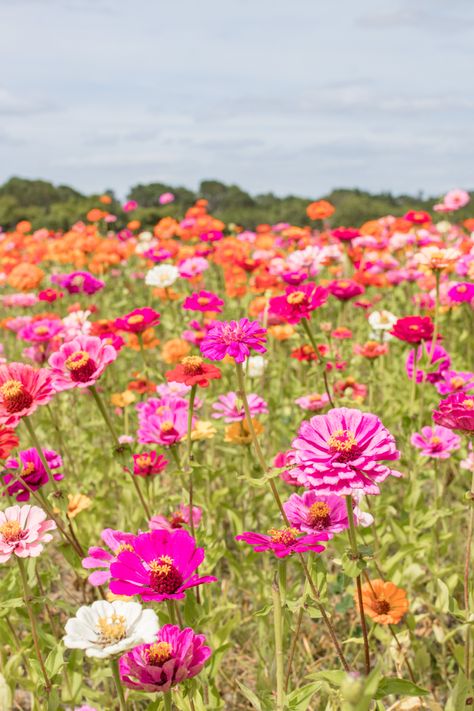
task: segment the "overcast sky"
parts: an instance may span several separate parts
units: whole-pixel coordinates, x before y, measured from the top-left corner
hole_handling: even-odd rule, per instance
[[[87,192],[113,188],[123,197],[128,187],[139,182],[159,181],[196,188],[201,179],[214,178],[238,184],[251,192],[296,193],[315,198],[335,187],[357,187],[378,191],[441,193],[452,187],[474,188],[474,0],[239,0],[0,0],[0,182],[15,174],[69,184]]]

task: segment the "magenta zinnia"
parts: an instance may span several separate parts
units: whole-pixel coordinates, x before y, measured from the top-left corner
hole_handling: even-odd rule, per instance
[[[266,338],[266,331],[258,321],[250,321],[246,317],[238,321],[220,322],[216,321],[210,329],[200,344],[200,348],[203,355],[211,360],[223,360],[226,355],[231,356],[238,363],[242,363],[250,354],[251,349],[261,354],[267,351],[264,345]]]
[[[205,645],[206,639],[204,635],[196,635],[191,628],[181,629],[174,625],[166,624],[157,633],[156,641],[151,644],[140,645],[129,651],[121,657],[119,662],[121,681],[126,687],[147,692],[165,692],[179,683],[198,674],[211,654],[210,648]]]
[[[378,484],[391,475],[401,476],[400,472],[391,469],[382,462],[397,460],[400,456],[394,438],[375,415],[348,408],[331,409],[327,414],[315,416],[301,424],[297,438],[292,442],[291,460],[295,465],[291,471],[292,476],[301,484],[322,494],[350,495],[355,491],[362,491],[367,494],[379,494]]]
[[[117,358],[117,352],[113,346],[107,344],[98,337],[81,335],[62,345],[59,350],[51,355],[49,363],[53,373],[55,390],[61,391],[77,387],[86,388],[94,385],[109,364]]]
[[[215,582],[216,578],[209,576],[200,577],[194,572],[202,563],[205,556],[203,548],[197,548],[194,539],[187,531],[181,530],[172,531],[162,530],[154,530],[148,533],[142,533],[136,536],[132,544],[133,550],[124,550],[119,554],[116,562],[112,563],[110,569],[113,579],[110,584],[111,592],[118,595],[139,595],[144,601],[155,600],[180,599],[184,597],[187,589],[205,583]]]
[[[317,534],[305,535],[295,528],[291,527],[286,527],[281,529],[269,529],[268,535],[252,532],[246,532],[235,537],[236,540],[245,542],[252,546],[255,552],[269,551],[270,549],[279,559],[295,553],[302,553],[310,551],[317,552],[321,552],[326,548],[320,543],[329,539],[328,533],[322,532],[318,532]]]
[[[470,395],[465,392],[457,392],[450,395],[439,403],[438,410],[433,411],[433,419],[437,424],[447,428],[464,432],[470,433],[474,432],[474,395]]]

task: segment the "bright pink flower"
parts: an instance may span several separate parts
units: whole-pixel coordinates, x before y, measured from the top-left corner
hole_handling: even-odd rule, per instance
[[[339,279],[331,282],[328,286],[329,292],[336,298],[342,301],[346,301],[358,296],[364,292],[364,287],[350,279]]]
[[[156,641],[151,644],[140,645],[125,653],[119,660],[120,675],[123,685],[129,688],[147,692],[166,692],[186,679],[196,676],[202,669],[207,660],[211,655],[211,650],[206,644],[206,639],[204,635],[196,635],[191,628],[181,629],[174,625],[166,624],[157,633]]]
[[[22,363],[8,363],[0,366],[0,424],[16,426],[22,417],[30,415],[41,405],[48,403],[54,395],[51,372],[46,369],[37,369]]]
[[[10,496],[15,496],[17,501],[28,501],[30,497],[30,489],[36,491],[49,482],[48,474],[42,463],[37,450],[33,448],[18,452],[18,458],[11,458],[6,460],[5,467],[8,470],[12,470],[12,473],[5,471],[3,475],[3,480],[7,487],[7,491]],[[61,456],[53,450],[49,450],[43,449],[43,454],[51,471],[61,468],[63,464]],[[53,476],[56,481],[62,480],[65,476],[60,472],[56,472]],[[23,483],[26,482],[27,486]]]
[[[216,320],[200,344],[201,353],[211,360],[223,360],[226,355],[231,356],[238,363],[242,363],[250,355],[250,351],[254,350],[259,353],[265,353],[266,349],[263,344],[266,340],[266,331],[258,321],[249,321],[246,317],[238,321],[222,322]]]
[[[160,205],[163,205],[168,204],[174,201],[175,197],[173,193],[169,192],[165,192],[159,196],[159,201]]]
[[[282,558],[294,553],[302,553],[310,551],[317,552],[321,552],[326,548],[319,542],[329,540],[329,535],[325,532],[318,532],[317,534],[303,535],[295,528],[288,527],[281,529],[269,529],[268,535],[251,532],[245,532],[235,537],[236,540],[245,542],[252,546],[255,552],[259,552],[271,550],[278,558]]]
[[[461,391],[468,392],[474,389],[474,372],[464,372],[449,370],[444,370],[442,373],[442,379],[436,382],[435,386],[438,392],[442,395],[448,395],[448,394]]]
[[[450,395],[439,403],[438,410],[433,411],[433,418],[436,423],[447,428],[470,433],[474,432],[474,396],[470,395],[465,392],[457,392]]]
[[[186,298],[181,308],[189,310],[195,310],[203,312],[214,312],[218,313],[222,312],[222,307],[225,302],[212,292],[201,290],[200,292],[196,292]]]
[[[56,274],[51,277],[51,282],[57,284],[62,288],[66,289],[70,294],[79,293],[84,293],[90,295],[94,294],[98,291],[105,287],[105,282],[96,278],[88,272],[81,272],[80,271],[67,274]]]
[[[434,324],[430,317],[408,316],[397,320],[390,332],[390,334],[403,341],[410,343],[416,344],[432,338],[434,330]]]
[[[133,550],[131,543],[135,537],[133,534],[112,529],[106,528],[100,534],[102,539],[110,551],[102,547],[90,547],[88,551],[88,556],[82,560],[82,567],[86,569],[98,569],[89,575],[88,581],[91,585],[96,586],[103,585],[109,581],[111,577],[110,568],[111,563],[116,560],[119,553],[124,550]]]
[[[315,393],[314,393],[300,397],[295,400],[295,403],[300,406],[303,410],[312,411],[317,411],[325,408],[329,403],[329,396],[325,393],[321,394]]]
[[[28,308],[34,305],[38,301],[38,297],[34,294],[30,293],[20,293],[16,294],[8,294],[1,297],[3,307],[21,307]]]
[[[474,300],[474,284],[470,282],[459,282],[454,285],[447,291],[447,295],[451,302],[460,303],[467,302],[469,303]]]
[[[139,454],[133,454],[134,467],[133,468],[133,474],[142,477],[149,477],[163,472],[169,462],[164,456],[154,451],[150,451],[148,452],[143,452]]]
[[[47,532],[56,529],[56,523],[52,520],[47,520],[45,511],[38,507],[27,504],[23,506],[13,505],[0,512],[0,563],[6,563],[13,554],[20,558],[37,557],[43,549],[43,544],[52,540],[52,535]]]
[[[222,232],[218,230],[210,230],[200,234],[199,239],[203,242],[213,242],[220,241],[224,236]]]
[[[353,491],[362,491],[368,494],[379,494],[378,483],[383,482],[389,475],[402,476],[399,472],[391,469],[381,462],[398,460],[401,453],[397,450],[394,438],[374,414],[347,408],[331,409],[328,414],[315,416],[301,424],[297,438],[293,441],[290,456],[295,465],[290,472],[302,485],[323,494],[351,495]]]
[[[290,286],[286,288],[284,295],[274,297],[270,299],[269,310],[271,314],[275,315],[291,324],[297,323],[304,318],[310,318],[311,312],[325,304],[329,293],[327,289],[312,283]]]
[[[129,200],[122,205],[122,210],[127,213],[133,211],[137,209],[138,205],[137,201],[133,200]]]
[[[278,452],[274,458],[272,464],[275,469],[281,469],[288,466],[289,468],[293,463],[293,458],[290,451],[285,452]],[[291,468],[281,472],[280,477],[284,482],[291,486],[299,487],[300,485],[298,481],[293,477],[291,473]]]
[[[182,503],[181,503],[178,508],[167,517],[159,515],[154,515],[149,521],[149,526],[150,530],[158,530],[162,529],[170,531],[181,528],[185,525],[190,525],[190,507]],[[198,507],[193,506],[193,526],[196,530],[201,520],[202,516],[202,510]]]
[[[158,324],[160,320],[160,314],[149,307],[145,307],[136,309],[122,317],[115,319],[114,325],[117,329],[132,333],[141,333],[147,329]]]
[[[424,370],[417,368],[416,373],[416,380],[418,383],[427,381],[433,384],[444,378],[444,372],[451,366],[451,360],[449,355],[445,349],[436,343],[432,352],[432,342],[425,342],[416,349],[416,364],[422,363]],[[415,350],[411,350],[407,356],[405,366],[408,378],[412,379],[413,373],[415,354]],[[427,368],[427,363],[429,363],[429,368]]]
[[[54,380],[54,387],[58,392],[76,387],[85,388],[95,384],[105,370],[117,357],[117,352],[113,346],[107,344],[98,337],[82,335],[62,345],[59,350],[50,356],[49,361]]]
[[[59,334],[64,330],[64,325],[60,319],[52,319],[46,318],[32,321],[21,328],[18,332],[18,337],[24,340],[34,343],[43,343],[50,340]]]
[[[212,405],[213,412],[211,416],[215,419],[223,418],[226,423],[241,421],[245,420],[245,411],[243,406],[240,402],[236,392],[232,391],[224,395],[219,396],[218,400]],[[247,397],[250,411],[251,417],[268,413],[268,408],[267,404],[261,397],[251,392]]]
[[[139,413],[139,427],[137,433],[138,442],[142,444],[158,444],[162,446],[171,446],[177,443],[187,435],[188,403],[180,398],[164,398],[160,400],[155,398],[151,398],[147,402],[136,405]],[[193,426],[196,419],[193,418]]]
[[[203,548],[197,548],[193,537],[186,530],[176,530],[171,532],[164,530],[155,530],[148,533],[140,533],[133,541],[133,551],[125,550],[118,555],[117,561],[111,564],[112,579],[110,585],[111,592],[118,595],[139,595],[144,601],[176,599],[184,598],[187,589],[206,583],[214,582],[218,579],[211,576],[200,577],[194,572],[202,563],[205,556]]]
[[[446,427],[436,425],[433,427],[423,427],[420,433],[414,433],[411,437],[411,444],[421,450],[422,455],[438,459],[445,459],[449,458],[452,452],[460,448],[461,438]]]
[[[283,504],[284,510],[290,524],[300,531],[312,534],[323,531],[331,538],[336,534],[349,527],[346,504],[344,498],[334,494],[322,495],[314,491],[307,491],[300,495],[292,494],[287,502]]]
[[[336,237],[339,240],[344,242],[352,240],[360,236],[360,231],[356,228],[352,228],[340,227],[331,231],[332,236]]]

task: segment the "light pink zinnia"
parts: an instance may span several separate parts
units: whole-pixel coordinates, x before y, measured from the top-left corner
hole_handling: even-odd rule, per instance
[[[51,355],[49,362],[54,378],[54,387],[57,392],[77,387],[82,388],[93,386],[109,364],[117,358],[117,352],[113,346],[107,344],[98,337],[94,336],[78,336],[78,337],[62,345],[59,350]]]
[[[324,415],[317,415],[301,424],[297,437],[292,443],[293,448],[290,452],[290,460],[295,465],[291,471],[292,476],[305,486],[323,494],[351,495],[355,491],[363,491],[367,494],[379,494],[378,483],[382,482],[390,475],[401,476],[400,472],[389,468],[381,462],[397,460],[400,456],[394,438],[375,415],[348,408],[334,408]]]
[[[190,507],[182,503],[181,503],[178,508],[167,517],[160,515],[153,515],[149,521],[149,526],[150,530],[166,530],[170,531],[182,528],[185,525],[189,525],[191,520],[190,513]],[[192,518],[194,530],[198,527],[202,517],[202,509],[193,505],[193,514]]]
[[[37,557],[43,549],[43,544],[52,540],[52,535],[47,532],[56,529],[56,522],[46,519],[46,513],[40,507],[28,505],[21,506],[13,505],[0,512],[0,563],[6,563],[13,554],[20,558]]]
[[[37,369],[22,363],[8,363],[0,366],[0,424],[16,426],[22,417],[30,415],[41,405],[48,403],[54,395],[51,372],[46,369]]]
[[[266,340],[266,331],[258,321],[250,321],[246,317],[238,321],[222,322],[216,321],[210,329],[200,344],[200,348],[203,355],[211,360],[223,360],[227,354],[235,359],[236,363],[242,363],[250,355],[250,351],[254,350],[259,353],[265,353],[266,349],[263,344]]]
[[[303,410],[312,411],[317,411],[325,408],[329,403],[329,396],[325,393],[321,394],[315,393],[314,393],[300,397],[295,400],[295,404],[299,405]]]
[[[414,433],[411,437],[411,444],[421,450],[422,455],[438,459],[445,459],[449,458],[452,452],[459,449],[461,444],[461,438],[449,429],[439,425],[432,427],[427,426],[422,428],[421,433]]]
[[[224,418],[224,422],[228,423],[242,421],[245,419],[245,411],[242,403],[238,404],[239,400],[238,396],[236,392],[232,391],[224,395],[219,396],[218,400],[212,405],[213,412],[211,416],[215,419]],[[267,404],[261,397],[254,393],[251,393],[247,396],[251,417],[268,413],[268,408]]]

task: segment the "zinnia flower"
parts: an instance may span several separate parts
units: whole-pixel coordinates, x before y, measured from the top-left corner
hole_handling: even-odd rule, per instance
[[[351,495],[353,491],[362,491],[368,494],[379,494],[378,484],[391,475],[402,476],[399,472],[386,466],[381,462],[397,460],[400,456],[393,437],[374,414],[347,408],[337,408],[324,415],[317,415],[301,424],[297,438],[293,441],[290,453],[291,462],[296,465],[291,469],[291,475],[301,484],[322,494]]]
[[[447,395],[451,393],[462,391],[470,391],[474,389],[474,373],[467,371],[462,372],[449,370],[443,370],[442,375],[442,379],[437,381],[435,384],[437,391],[442,395]]]
[[[390,333],[400,340],[410,343],[418,344],[425,340],[429,340],[433,337],[434,325],[430,317],[408,316],[397,320]]]
[[[107,344],[96,336],[80,336],[62,345],[59,350],[50,356],[49,362],[54,378],[54,387],[58,392],[76,387],[85,388],[95,384],[106,368],[111,363],[117,358],[117,352],[113,346]]]
[[[0,563],[5,563],[13,554],[21,558],[37,557],[43,549],[43,544],[52,540],[52,535],[47,532],[56,529],[56,523],[46,518],[46,513],[41,508],[27,504],[23,506],[16,505],[7,507],[4,511],[0,511]]]
[[[465,392],[457,392],[450,395],[439,403],[438,410],[433,411],[433,420],[439,425],[451,429],[469,433],[474,432],[474,396],[470,395]]]
[[[110,569],[113,578],[110,583],[111,592],[118,595],[139,595],[144,600],[163,600],[184,598],[187,589],[206,583],[214,582],[218,579],[211,576],[200,577],[194,572],[202,563],[205,556],[203,548],[196,548],[195,539],[187,532],[181,529],[171,532],[164,530],[155,530],[148,533],[142,533],[136,536],[132,544],[133,551],[125,550],[118,554],[117,561],[112,563]]]
[[[48,474],[35,447],[19,452],[18,458],[10,458],[5,463],[6,469],[13,470],[13,473],[5,472],[2,479],[7,486],[7,491],[10,496],[15,496],[17,501],[28,501],[30,497],[30,490],[36,491],[49,482]],[[53,450],[42,449],[45,458],[51,471],[58,469],[63,466],[61,456]],[[53,474],[54,479],[58,481],[63,479],[64,476],[60,471]]]
[[[77,293],[84,293],[90,295],[94,294],[105,286],[105,282],[96,278],[88,272],[81,272],[79,271],[68,274],[58,274],[51,276],[51,282],[57,284],[62,288],[66,289],[70,294]]]
[[[16,434],[14,429],[3,426],[5,425],[0,425],[0,460],[6,459],[12,450],[19,445],[19,440]]]
[[[444,372],[451,366],[451,360],[449,355],[443,347],[435,343],[433,350],[431,342],[425,342],[416,349],[416,366],[414,365],[415,355],[415,350],[411,350],[407,356],[405,366],[408,378],[412,379],[414,366],[416,369],[416,382],[424,382],[425,380],[433,384],[444,378]],[[426,370],[416,367],[419,363],[423,363],[423,366]]]
[[[168,288],[174,283],[179,276],[179,272],[178,268],[170,264],[160,264],[148,271],[145,278],[146,285],[159,288]]]
[[[140,644],[152,642],[158,632],[159,626],[157,617],[154,611],[150,609],[144,610],[139,602],[117,600],[110,602],[99,600],[88,606],[83,606],[78,609],[75,617],[68,620],[65,627],[66,634],[63,639],[63,643],[68,649],[84,649],[87,657],[106,658],[114,656]]]
[[[160,314],[149,307],[143,307],[145,308],[134,309],[133,311],[122,317],[115,319],[114,325],[117,329],[132,333],[141,333],[147,329],[158,324],[160,320]]]
[[[31,415],[39,406],[48,403],[54,395],[51,372],[46,369],[37,369],[22,363],[8,363],[0,366],[0,424],[16,426],[22,417]]]
[[[342,301],[346,301],[358,296],[364,292],[364,287],[352,280],[348,279],[333,280],[328,286],[329,291],[333,296]]]
[[[238,394],[232,391],[224,395],[220,395],[218,399],[212,406],[213,413],[212,418],[217,419],[224,418],[224,422],[229,423],[243,421],[246,415],[243,405],[239,403]],[[261,397],[254,393],[249,393],[247,397],[251,417],[261,414],[268,413],[268,405]]]
[[[86,569],[99,569],[89,575],[88,582],[94,586],[99,586],[108,582],[111,579],[110,568],[111,563],[116,560],[117,555],[123,550],[133,550],[131,543],[135,537],[132,533],[106,528],[100,534],[102,539],[111,552],[102,547],[98,546],[90,547],[88,551],[88,556],[82,560],[82,567]]]
[[[315,284],[303,284],[299,286],[288,286],[284,295],[271,298],[269,304],[269,312],[292,324],[298,323],[303,318],[310,318],[311,312],[325,304],[329,294],[328,290]]]
[[[469,303],[474,300],[474,284],[470,282],[463,282],[454,284],[447,292],[447,296],[452,302],[461,303],[465,302]]]
[[[18,337],[24,340],[34,343],[43,343],[47,342],[62,332],[65,327],[60,319],[52,319],[46,318],[30,322],[20,329],[18,333]]]
[[[149,522],[149,526],[150,530],[159,530],[164,529],[170,531],[182,528],[185,525],[189,525],[191,521],[190,507],[182,503],[181,503],[178,508],[167,517],[160,515],[152,516]],[[193,506],[192,520],[194,529],[198,527],[202,517],[202,511],[199,507]]]
[[[194,293],[186,298],[181,308],[189,310],[195,310],[203,312],[215,312],[219,313],[222,312],[222,307],[225,302],[212,292],[201,290],[200,292]]]
[[[446,427],[437,425],[433,427],[422,427],[421,433],[414,433],[411,437],[411,444],[421,450],[422,455],[438,459],[445,459],[449,458],[452,452],[460,448],[461,438]]]
[[[206,639],[204,635],[196,635],[191,628],[181,629],[174,625],[166,624],[157,633],[153,643],[136,647],[121,657],[119,663],[121,681],[126,687],[147,692],[166,692],[172,687],[187,679],[195,676],[200,672],[211,653],[210,648],[205,645]]]
[[[235,537],[236,540],[245,542],[252,546],[255,552],[259,552],[271,550],[279,559],[295,553],[302,553],[310,551],[317,552],[321,552],[326,548],[319,542],[329,540],[329,535],[325,532],[319,532],[316,534],[306,535],[302,535],[298,529],[290,527],[286,527],[282,529],[269,529],[268,535],[251,532],[245,532]]]
[[[396,587],[393,583],[379,579],[375,579],[362,585],[362,597],[364,609],[364,613],[375,621],[381,624],[398,624],[409,608],[406,592],[401,588]],[[358,599],[356,594],[354,597],[358,607]]]
[[[221,371],[216,367],[210,364],[205,363],[201,357],[197,356],[187,356],[182,359],[181,363],[172,370],[165,373],[165,376],[168,381],[183,383],[189,386],[197,385],[201,387],[208,387],[211,380],[221,378]]]
[[[164,456],[153,451],[148,452],[143,452],[139,454],[133,454],[134,467],[133,468],[133,474],[142,477],[149,477],[161,473],[166,467],[169,462]]]
[[[329,403],[329,397],[326,393],[322,394],[316,393],[312,393],[295,399],[295,404],[299,405],[303,410],[310,411],[317,411],[325,408]]]
[[[222,322],[216,321],[200,344],[201,353],[211,360],[223,360],[227,354],[234,358],[237,363],[242,363],[250,355],[250,351],[254,350],[262,354],[267,351],[263,344],[266,340],[266,331],[258,321],[249,321],[246,317],[238,321]]]
[[[329,539],[335,534],[349,527],[346,504],[344,498],[332,494],[325,496],[313,491],[307,491],[300,495],[292,494],[287,502],[283,504],[284,511],[291,525],[300,531],[310,533],[326,532]]]

